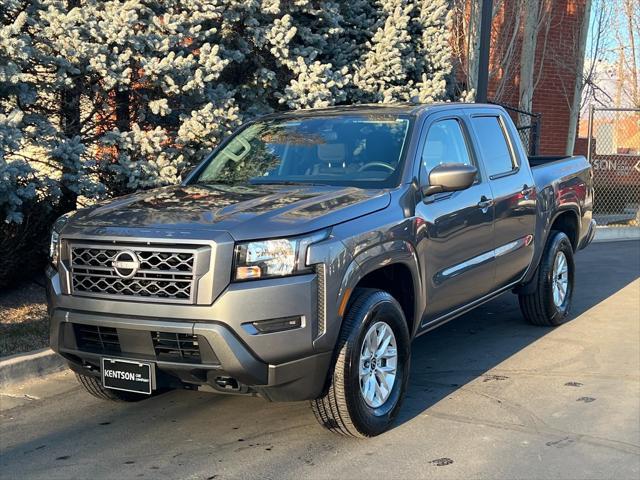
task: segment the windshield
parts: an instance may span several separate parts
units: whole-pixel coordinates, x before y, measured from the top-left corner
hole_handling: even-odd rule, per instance
[[[235,185],[276,184],[310,184],[358,186],[365,188],[391,187],[397,185],[401,167],[402,152],[409,125],[409,119],[393,115],[317,117],[291,120],[281,119],[259,121],[251,124],[238,133],[210,159],[208,163],[195,180],[195,183],[218,183]]]

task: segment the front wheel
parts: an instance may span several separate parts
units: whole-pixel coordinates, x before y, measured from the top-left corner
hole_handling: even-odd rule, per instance
[[[574,270],[573,249],[569,239],[563,232],[552,231],[545,248],[539,268],[538,275],[534,278],[535,288],[531,293],[519,294],[519,303],[524,316],[531,324],[546,326],[556,326],[566,322],[571,305],[574,288]]]
[[[117,402],[137,402],[149,398],[149,395],[110,389],[105,388],[102,384],[99,378],[82,374],[76,373],[76,379],[89,394],[101,400],[105,400]]]
[[[313,412],[321,425],[334,433],[356,437],[373,437],[387,430],[399,411],[408,381],[410,362],[410,338],[406,320],[398,302],[387,292],[371,289],[359,289],[354,292],[354,299],[345,317],[337,347],[337,357],[329,379],[329,386],[325,395],[312,401]]]

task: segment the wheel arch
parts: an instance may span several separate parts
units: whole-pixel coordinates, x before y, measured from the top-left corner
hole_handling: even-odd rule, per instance
[[[424,304],[424,297],[421,278],[419,272],[419,264],[415,250],[409,242],[403,241],[394,241],[374,247],[363,252],[354,259],[349,267],[340,290],[338,314],[342,319],[352,299],[353,292],[358,288],[375,288],[386,291],[396,299],[402,308],[412,339],[420,323],[421,311]]]
[[[566,234],[570,241],[574,252],[577,250],[580,236],[580,225],[578,212],[571,208],[570,208],[557,212],[552,221],[545,237],[545,245],[549,238],[552,231],[560,231]]]
[[[536,284],[540,263],[542,261],[543,253],[553,231],[559,231],[565,233],[569,239],[574,253],[578,248],[580,237],[580,228],[579,215],[576,209],[568,207],[559,210],[552,216],[545,229],[541,238],[544,240],[538,244],[532,261],[532,265],[529,272],[519,286],[514,289],[518,293],[530,293]]]

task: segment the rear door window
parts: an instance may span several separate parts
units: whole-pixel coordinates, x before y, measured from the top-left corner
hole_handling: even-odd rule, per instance
[[[489,177],[493,177],[514,171],[517,167],[514,161],[512,153],[506,138],[504,130],[499,117],[495,116],[478,116],[471,119],[472,123],[478,139],[480,153],[485,165]]]

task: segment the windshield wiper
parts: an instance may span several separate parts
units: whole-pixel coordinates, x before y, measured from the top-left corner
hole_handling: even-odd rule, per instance
[[[220,180],[201,180],[194,183],[197,185],[216,185],[235,186],[239,186],[240,184],[232,182]]]
[[[250,181],[250,185],[286,185],[301,186],[299,185],[308,186],[327,186],[326,184],[307,182],[301,182],[282,180],[272,180],[268,181]]]

